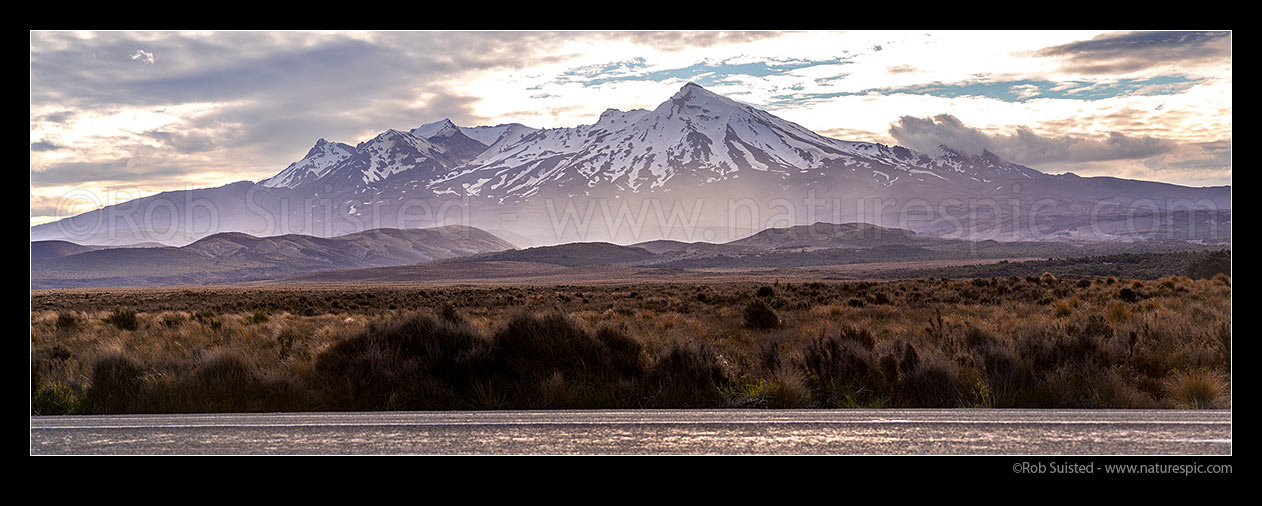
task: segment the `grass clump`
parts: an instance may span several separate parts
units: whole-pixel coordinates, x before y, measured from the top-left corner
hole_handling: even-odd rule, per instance
[[[260,324],[268,322],[270,319],[269,315],[265,311],[259,310],[254,312],[249,321],[254,324]]]
[[[73,332],[79,330],[82,324],[79,317],[73,312],[59,312],[56,321],[56,327],[58,331]]]
[[[134,331],[138,329],[139,325],[139,319],[137,314],[134,310],[128,309],[119,309],[110,314],[104,321],[122,330]]]
[[[1230,407],[1226,400],[1228,388],[1227,381],[1223,375],[1215,371],[1203,369],[1188,371],[1178,371],[1166,379],[1163,386],[1170,399],[1179,407],[1195,409],[1214,409]]]

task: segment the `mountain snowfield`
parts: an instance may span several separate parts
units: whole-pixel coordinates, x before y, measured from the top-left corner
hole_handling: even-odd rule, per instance
[[[348,152],[346,144],[332,144],[321,139],[307,156],[261,185],[292,187],[320,183],[321,177],[349,170],[338,165],[354,167],[364,186],[382,182],[388,177],[416,167],[416,160],[438,159],[447,171],[428,176],[427,187],[438,192],[521,201],[552,187],[571,188],[583,193],[606,184],[630,192],[667,189],[674,178],[684,174],[693,186],[738,178],[754,171],[775,174],[783,179],[799,174],[826,176],[831,171],[844,170],[869,177],[873,183],[885,186],[934,178],[949,181],[962,176],[980,184],[992,182],[987,177],[1018,175],[1030,179],[1043,175],[1035,169],[999,162],[980,167],[946,147],[932,156],[896,146],[842,141],[824,137],[800,126],[690,83],[654,110],[606,110],[594,125],[538,130],[516,124],[469,128],[459,127],[446,119],[404,132],[390,130]],[[462,160],[448,146],[430,144],[459,134],[481,143],[482,149],[472,159]],[[354,152],[367,152],[372,160],[366,165],[348,160]],[[294,171],[304,171],[304,177],[295,177]]]
[[[653,110],[606,110],[592,125],[537,129],[518,124],[461,127],[446,119],[405,131],[391,129],[355,146],[319,139],[306,156],[268,179],[191,192],[215,209],[214,219],[201,218],[187,209],[195,196],[171,192],[123,204],[135,214],[156,205],[175,209],[178,219],[138,225],[119,219],[117,206],[32,228],[32,239],[61,239],[102,244],[158,240],[145,228],[170,230],[167,243],[186,243],[217,232],[236,231],[259,235],[294,233],[330,236],[383,227],[414,228],[450,224],[509,231],[539,245],[591,239],[626,244],[657,239],[722,241],[740,238],[770,227],[827,222],[866,222],[940,236],[1003,240],[1136,240],[1145,239],[1230,240],[1230,187],[1192,188],[1154,182],[1048,174],[1003,160],[989,152],[969,154],[944,146],[929,154],[897,146],[837,140],[689,83]],[[1190,230],[1172,231],[1168,222]]]

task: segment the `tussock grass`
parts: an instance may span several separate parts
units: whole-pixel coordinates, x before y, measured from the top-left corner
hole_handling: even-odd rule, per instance
[[[1164,386],[1172,401],[1180,407],[1196,409],[1203,409],[1226,408],[1230,406],[1227,400],[1228,384],[1222,373],[1213,370],[1197,369],[1185,372],[1180,371],[1167,378],[1164,382]]]
[[[202,411],[671,407],[1216,407],[1229,406],[1231,345],[1230,279],[1224,275],[1204,280],[1174,275],[1156,280],[1032,276],[966,280],[926,279],[880,282],[669,284],[332,288],[294,290],[204,289],[170,293],[166,299],[128,291],[34,292],[31,319],[32,412],[43,414]]]

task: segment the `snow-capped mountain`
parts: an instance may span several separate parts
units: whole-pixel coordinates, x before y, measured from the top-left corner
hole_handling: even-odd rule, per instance
[[[258,183],[268,187],[294,187],[305,182],[321,178],[327,173],[329,169],[351,157],[355,154],[355,148],[342,143],[327,142],[324,138],[320,138],[303,159],[291,164],[275,176],[263,180]]]
[[[948,149],[932,155],[913,152],[905,148],[830,139],[766,112],[713,93],[690,83],[654,110],[606,111],[594,125],[540,130],[487,151],[449,176],[431,183],[433,188],[475,196],[495,197],[500,200],[525,200],[546,189],[564,188],[567,195],[589,194],[588,189],[609,185],[620,191],[643,192],[702,185],[760,173],[771,174],[783,181],[808,183],[843,172],[886,186],[900,183],[966,179],[980,184],[1007,177],[1035,178],[1046,175],[1033,169],[1003,162],[990,154],[974,160]]]
[[[535,130],[518,124],[502,124],[494,126],[458,127],[448,119],[444,119],[437,122],[422,125],[410,131],[414,135],[427,139],[438,135],[445,130],[457,130],[467,137],[487,146],[495,144],[509,130],[515,128],[525,128],[532,131]]]
[[[1197,223],[1201,230],[1230,230],[1230,187],[1192,188],[1154,182],[1049,174],[1003,160],[991,153],[965,153],[944,145],[929,154],[897,146],[832,139],[774,115],[689,83],[655,109],[605,110],[594,123],[570,128],[537,129],[518,124],[464,127],[445,119],[405,131],[391,129],[353,147],[320,139],[305,157],[259,183],[242,182],[218,188],[164,193],[32,228],[32,239],[67,239],[82,243],[119,244],[119,230],[145,241],[180,243],[218,232],[236,231],[257,235],[292,233],[329,236],[382,227],[409,228],[458,224],[538,238],[538,245],[586,239],[628,243],[663,238],[716,241],[736,239],[767,228],[818,222],[865,222],[935,235],[1006,240],[1060,238],[1109,240],[1163,230],[1165,208],[1202,209],[1210,213],[1181,223]],[[171,237],[155,237],[134,219],[155,204],[174,209],[180,216],[162,225],[174,229]],[[1138,233],[1130,205],[1143,202],[1150,224]],[[212,202],[217,212],[210,220],[187,208],[200,202]],[[120,210],[139,215],[118,218]]]
[[[903,147],[832,139],[753,107],[715,94],[691,82],[654,110],[606,110],[595,123],[571,128],[535,129],[512,123],[490,127],[461,127],[446,119],[403,132],[391,129],[353,148],[320,140],[306,157],[260,185],[293,187],[314,182],[319,186],[345,190],[347,186],[392,184],[406,180],[439,194],[492,198],[501,202],[527,200],[541,192],[576,196],[603,190],[634,193],[667,191],[768,174],[785,183],[809,184],[842,175],[886,187],[936,180],[986,184],[999,179],[1013,177],[1032,179],[1046,175],[1036,170],[1002,161],[990,153],[971,157],[944,147],[936,154],[917,153]]]

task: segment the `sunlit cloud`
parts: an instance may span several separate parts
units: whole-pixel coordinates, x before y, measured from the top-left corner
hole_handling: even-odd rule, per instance
[[[156,62],[156,58],[154,57],[153,53],[142,50],[138,50],[130,56],[131,60],[136,61],[143,63],[149,64],[153,64]]]
[[[319,137],[355,145],[388,128],[408,129],[444,118],[466,126],[517,122],[541,129],[593,123],[605,109],[654,108],[690,81],[827,135],[852,140],[897,143],[890,129],[903,118],[951,117],[989,139],[1005,139],[1026,131],[1038,138],[1066,140],[1151,139],[1170,150],[1143,159],[1091,160],[1030,157],[1056,166],[1035,168],[1052,172],[1084,167],[1096,173],[1150,178],[1182,184],[1229,184],[1232,98],[1230,32],[997,31],[755,32],[31,32],[31,194],[50,188],[128,186],[143,194],[195,185],[267,178],[302,156]],[[1190,146],[1218,146],[1211,156]]]

